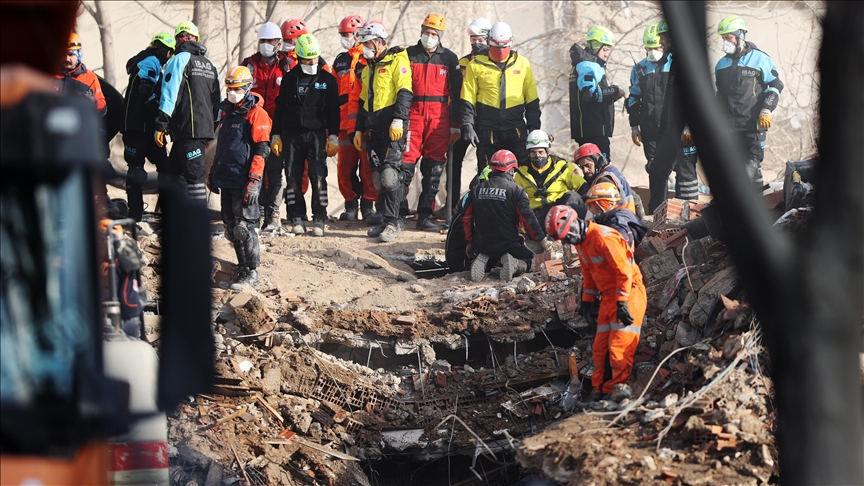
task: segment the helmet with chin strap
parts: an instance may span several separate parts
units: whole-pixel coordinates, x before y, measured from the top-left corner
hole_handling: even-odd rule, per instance
[[[574,154],[574,161],[578,166],[578,161],[583,158],[588,158],[594,162],[595,171],[598,172],[609,164],[607,160],[600,151],[599,147],[595,144],[587,143],[578,147]]]
[[[516,156],[511,151],[503,149],[494,153],[489,162],[490,169],[506,173],[516,169],[518,165]]]
[[[577,212],[571,207],[564,205],[556,205],[551,208],[547,214],[545,221],[545,227],[547,235],[554,240],[563,240],[567,243],[575,245],[579,244],[584,240],[587,224],[585,221],[579,218]]]

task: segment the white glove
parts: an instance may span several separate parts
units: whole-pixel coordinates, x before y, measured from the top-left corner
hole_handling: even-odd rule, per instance
[[[334,134],[330,134],[328,138],[329,142],[333,145],[338,145],[338,135]]]

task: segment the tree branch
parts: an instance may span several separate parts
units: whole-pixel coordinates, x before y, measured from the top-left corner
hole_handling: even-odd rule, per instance
[[[149,10],[145,3],[139,0],[135,0],[135,3],[140,6],[143,10],[155,18],[163,24],[169,28],[174,29],[176,25],[173,25],[163,18],[155,13]],[[86,3],[85,6],[86,8]]]

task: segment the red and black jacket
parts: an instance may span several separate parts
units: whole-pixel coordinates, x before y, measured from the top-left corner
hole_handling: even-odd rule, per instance
[[[413,95],[411,111],[422,110],[426,107],[421,104],[430,103],[446,104],[449,108],[452,99],[459,100],[463,78],[459,64],[459,59],[455,53],[439,44],[434,52],[430,55],[419,41],[417,45],[407,47],[406,52],[411,63],[412,77],[412,89]],[[453,126],[459,126],[458,110],[451,110],[450,115]]]
[[[271,65],[266,62],[262,57],[260,53],[256,53],[243,60],[241,64],[249,69],[253,76],[253,81],[252,92],[259,94],[264,101],[263,107],[271,118],[275,117],[276,105],[276,97],[278,96],[283,76],[290,70],[289,66],[290,62],[286,55],[281,52],[277,52],[276,57],[276,61]]]

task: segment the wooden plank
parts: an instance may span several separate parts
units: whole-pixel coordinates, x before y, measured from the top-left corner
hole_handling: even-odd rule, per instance
[[[270,405],[266,401],[262,396],[256,394],[256,398],[261,405],[268,411],[278,420],[280,424],[284,424],[284,419],[279,412]]]
[[[360,459],[311,442],[309,442],[299,437],[295,436],[290,440],[270,440],[264,441],[264,443],[273,445],[288,444],[294,442],[317,451],[327,454],[340,459],[351,461],[360,461]]]

